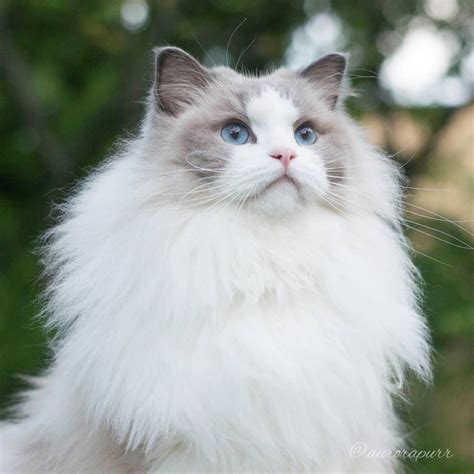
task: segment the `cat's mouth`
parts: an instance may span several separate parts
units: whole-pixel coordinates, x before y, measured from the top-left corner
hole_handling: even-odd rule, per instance
[[[268,184],[266,185],[264,189],[267,190],[276,186],[281,185],[285,185],[287,184],[292,185],[298,188],[298,184],[295,180],[295,179],[285,173],[272,181]]]

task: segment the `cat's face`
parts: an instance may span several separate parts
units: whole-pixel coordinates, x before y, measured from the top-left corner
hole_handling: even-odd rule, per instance
[[[154,88],[155,120],[154,124],[155,146],[159,148],[158,159],[165,160],[167,170],[164,174],[168,191],[175,191],[176,201],[185,206],[221,206],[252,207],[268,215],[281,215],[290,213],[303,205],[331,205],[330,199],[341,186],[350,167],[350,148],[337,106],[345,67],[345,58],[341,55],[328,55],[299,73],[282,70],[260,77],[243,76],[227,68],[206,69],[181,50],[174,48],[165,48],[157,51],[157,71]]]

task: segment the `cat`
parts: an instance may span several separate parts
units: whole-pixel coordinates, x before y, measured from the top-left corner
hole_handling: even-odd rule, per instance
[[[370,143],[343,107],[349,92],[346,54],[332,53],[295,72],[283,68],[261,76],[244,75],[225,67],[207,68],[178,47],[155,49],[154,81],[147,99],[146,114],[137,137],[126,142],[121,151],[96,170],[62,206],[59,222],[45,237],[44,261],[49,282],[44,312],[49,326],[58,330],[52,365],[20,402],[16,418],[0,427],[0,472],[315,472],[397,472],[401,468],[393,456],[354,455],[350,448],[361,443],[369,450],[394,450],[404,445],[403,430],[394,409],[394,402],[403,396],[403,383],[408,370],[427,382],[430,376],[430,335],[419,307],[418,277],[401,229],[401,171]]]

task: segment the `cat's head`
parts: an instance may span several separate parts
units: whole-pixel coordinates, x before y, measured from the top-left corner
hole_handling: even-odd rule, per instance
[[[155,78],[151,96],[148,156],[150,160],[158,162],[160,171],[157,176],[163,196],[187,207],[233,206],[254,209],[265,214],[277,216],[291,213],[304,206],[319,205],[340,209],[345,187],[351,184],[354,153],[350,122],[341,105],[347,91],[345,85],[346,56],[338,53],[325,56],[299,71],[291,71],[281,68],[269,74],[258,76],[243,75],[225,67],[206,68],[182,50],[171,46],[155,50]]]

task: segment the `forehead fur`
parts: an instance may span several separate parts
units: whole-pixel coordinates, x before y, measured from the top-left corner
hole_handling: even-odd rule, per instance
[[[298,119],[299,113],[293,102],[287,94],[283,94],[276,89],[270,86],[266,86],[261,90],[260,94],[253,97],[249,100],[246,106],[246,111],[250,121],[258,127],[265,123],[271,123],[282,122],[291,124]]]
[[[211,70],[213,79],[206,91],[195,104],[202,114],[208,112],[224,118],[234,117],[253,121],[271,120],[275,116],[286,114],[288,121],[295,121],[300,117],[314,117],[318,115],[330,115],[331,111],[324,100],[324,91],[317,88],[307,80],[288,70],[282,68],[270,74],[259,76],[252,76],[240,74],[226,67],[219,67]]]

